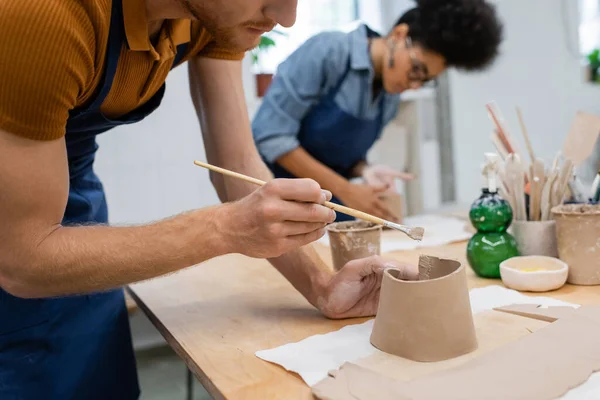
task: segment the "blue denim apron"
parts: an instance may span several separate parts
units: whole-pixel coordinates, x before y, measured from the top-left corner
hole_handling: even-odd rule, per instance
[[[377,118],[371,120],[358,118],[341,109],[335,102],[335,98],[350,70],[350,60],[348,63],[345,72],[334,88],[316,105],[310,110],[301,123],[298,138],[300,144],[310,155],[342,176],[348,179],[352,178],[351,172],[353,167],[360,161],[365,160],[368,151],[380,136],[383,129],[384,97],[383,92],[379,101],[379,112]],[[267,164],[276,178],[294,178],[296,177],[277,163]],[[355,218],[337,212],[336,221],[347,221]],[[340,200],[334,196],[332,202],[342,204]],[[368,87],[364,87],[362,95],[368,94]]]
[[[123,290],[119,289],[87,295],[42,299],[19,299],[0,289],[0,400],[54,400],[81,399],[124,400],[137,399],[140,393]],[[70,185],[68,201],[63,220],[64,225],[108,223],[107,205],[102,184],[92,169],[97,147],[95,136],[112,128],[140,121],[158,107],[164,94],[164,84],[151,100],[138,109],[118,119],[107,119],[100,111],[100,106],[109,93],[116,71],[122,46],[125,42],[121,0],[113,0],[105,70],[102,83],[96,97],[84,108],[74,110],[70,113],[65,136],[68,158]],[[174,65],[178,64],[185,50],[186,43],[178,47]]]

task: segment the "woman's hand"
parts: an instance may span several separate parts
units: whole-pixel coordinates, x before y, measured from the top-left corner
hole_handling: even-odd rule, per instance
[[[374,189],[380,191],[395,191],[395,180],[398,179],[405,181],[409,181],[414,179],[414,175],[409,173],[402,172],[385,165],[374,165],[370,166],[366,166],[362,171],[362,176],[366,183],[368,185]]]
[[[340,193],[336,193],[337,197],[347,206],[393,222],[397,222],[397,219],[389,209],[381,198],[381,194],[388,188],[386,187],[379,189],[363,184],[355,184],[349,183]]]

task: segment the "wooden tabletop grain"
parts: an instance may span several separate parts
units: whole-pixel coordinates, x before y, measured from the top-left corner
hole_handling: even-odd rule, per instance
[[[256,357],[254,352],[298,341],[313,335],[330,332],[350,324],[362,323],[366,319],[355,319],[336,321],[326,319],[316,310],[265,260],[252,259],[239,255],[230,255],[214,259],[172,275],[133,285],[129,289],[133,298],[213,397],[217,399],[254,399],[258,400],[283,399],[312,399],[309,387],[296,375]],[[440,247],[387,254],[387,258],[416,263],[420,253],[453,258],[465,262],[465,242]],[[568,285],[557,291],[550,293],[552,297],[579,304],[600,304],[600,287],[577,287]],[[486,280],[478,278],[467,268],[469,286],[473,288],[502,283],[498,280]],[[329,249],[321,245],[316,246],[323,259],[331,265]]]

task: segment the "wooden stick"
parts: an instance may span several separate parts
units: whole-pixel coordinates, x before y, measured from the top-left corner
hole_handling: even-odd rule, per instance
[[[503,161],[506,160],[507,157],[509,153],[505,147],[504,146],[503,142],[499,138],[497,130],[493,130],[495,131],[491,134],[491,140],[493,143],[498,153]]]
[[[536,158],[532,147],[526,126],[524,120],[521,109],[518,107],[516,108],[521,128],[525,141],[527,149],[531,159],[531,164],[535,163]]]
[[[574,165],[570,159],[566,159],[561,169],[559,176],[558,186],[557,191],[558,195],[557,199],[558,203],[554,205],[559,205],[563,203],[567,193],[568,183],[571,178],[573,173]]]
[[[510,155],[510,153],[515,153],[515,150],[512,145],[505,130],[500,121],[498,117],[493,109],[491,104],[487,104],[486,107],[491,118],[495,126],[500,140]]]
[[[545,182],[545,169],[543,161],[537,158],[532,166],[531,188],[530,199],[530,206],[529,210],[530,214],[530,221],[537,221],[541,220],[541,198],[542,192]]]
[[[418,227],[409,227],[391,222],[375,216],[347,207],[330,202],[325,202],[324,205],[338,212],[380,225],[401,231],[414,240],[422,240],[424,232],[424,228]],[[194,164],[221,174],[233,177],[262,187],[267,182],[222,168],[196,160]]]

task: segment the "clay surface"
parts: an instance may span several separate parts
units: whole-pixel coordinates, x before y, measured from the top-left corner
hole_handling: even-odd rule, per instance
[[[449,359],[471,352],[477,348],[477,343],[464,266],[457,261],[421,255],[419,262],[419,281],[405,281],[398,279],[400,271],[392,269],[385,270],[382,283],[379,306],[370,342],[384,352],[416,361],[437,361]]]
[[[375,255],[380,255],[380,247],[382,227],[373,223],[362,221],[349,221],[331,224],[327,228],[330,244],[333,266],[336,271],[340,270],[347,262],[357,259],[364,258]]]
[[[568,283],[580,285],[600,285],[600,205],[562,205],[552,209],[552,213],[556,221],[557,227],[557,234],[558,252],[560,259],[569,265]]]
[[[341,369],[313,387],[313,392],[319,399],[336,400],[404,399],[419,400],[452,400],[475,399],[498,400],[512,399],[549,400],[559,397],[588,379],[590,375],[600,369],[600,306],[584,306],[562,317],[542,329],[455,368],[435,373],[407,382],[395,380],[354,364],[346,363]]]
[[[554,322],[560,318],[570,317],[577,309],[573,307],[566,307],[568,306],[541,308],[540,306],[532,304],[517,304],[513,305],[495,308],[494,310],[507,313],[548,322]]]
[[[529,256],[536,255],[552,257],[558,257],[558,253],[556,231],[556,222],[552,220],[550,221],[524,221],[514,220],[511,226],[511,231],[517,242],[520,255],[525,256]]]

